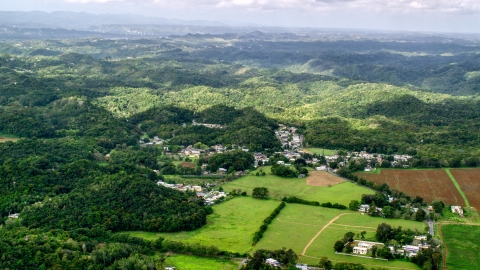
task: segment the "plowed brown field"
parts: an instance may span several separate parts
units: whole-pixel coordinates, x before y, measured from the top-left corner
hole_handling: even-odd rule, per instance
[[[455,178],[455,179],[466,196],[468,201],[472,207],[474,207],[478,210],[480,210],[480,168],[475,168],[473,169],[450,169],[450,171]]]
[[[425,201],[430,202],[434,200],[441,200],[447,204],[458,205],[465,206],[464,200],[456,188],[444,169],[432,170],[392,170],[381,170],[381,174],[363,173],[357,173],[356,175],[369,181],[379,184],[387,183],[391,189],[401,191],[411,196],[421,196]]]
[[[306,184],[310,186],[332,186],[343,182],[345,181],[341,178],[324,171],[311,171],[313,172],[309,172],[309,175],[306,180]]]

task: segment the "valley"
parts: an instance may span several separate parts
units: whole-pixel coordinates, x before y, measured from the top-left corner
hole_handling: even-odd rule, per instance
[[[407,35],[403,39],[359,33],[359,39],[346,35],[321,34],[311,29],[291,33],[243,31],[237,33],[191,34],[131,39],[103,34],[99,37],[72,37],[68,39],[6,39],[0,45],[0,269],[163,269],[168,265],[181,269],[235,269],[259,262],[264,265],[268,256],[282,261],[284,270],[298,263],[324,267],[367,269],[445,269],[472,269],[479,259],[473,252],[479,227],[480,105],[479,50],[478,39],[452,39],[448,36]],[[361,242],[376,242],[379,248],[362,250]],[[468,239],[457,241],[461,234],[468,234]]]

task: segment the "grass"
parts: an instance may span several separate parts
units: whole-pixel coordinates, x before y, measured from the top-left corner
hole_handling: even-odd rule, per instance
[[[470,207],[470,205],[466,196],[462,190],[460,186],[456,180],[455,178],[450,171],[450,169],[446,168],[448,169],[445,169],[446,172],[450,178],[460,194],[464,200],[466,207]]]
[[[321,257],[327,257],[333,262],[349,262],[360,263],[368,267],[373,267],[411,269],[418,269],[418,267],[412,263],[401,261],[380,261],[367,258],[350,257],[334,254],[333,247],[335,241],[341,239],[346,232],[351,231],[357,234],[363,231],[367,232],[365,235],[366,239],[375,240],[375,232],[378,225],[385,222],[395,227],[401,226],[405,228],[424,230],[424,224],[420,222],[409,221],[398,219],[392,219],[376,218],[350,211],[333,209],[295,204],[287,204],[278,217],[270,225],[264,235],[263,239],[257,244],[256,249],[278,249],[284,247],[293,249],[296,253],[300,255],[307,244],[329,221],[341,214],[344,214],[326,228],[313,242],[306,251],[305,256],[301,257],[300,261],[304,263],[313,264],[318,264]]]
[[[251,172],[247,175],[243,177],[228,183],[222,186],[225,191],[229,192],[235,189],[240,189],[250,195],[254,187],[267,187],[270,193],[270,197],[277,199],[281,199],[284,197],[295,196],[307,200],[318,201],[321,203],[329,202],[334,203],[339,203],[348,206],[351,200],[360,200],[363,194],[374,194],[373,191],[350,182],[346,182],[329,187],[307,186],[305,178],[284,178],[269,174],[270,170],[270,166],[262,167],[262,169],[268,174],[265,176],[254,176],[255,172]]]
[[[251,249],[253,235],[258,229],[265,218],[269,216],[274,209],[279,205],[279,201],[254,199],[249,197],[239,197],[220,204],[212,206],[215,212],[207,217],[207,224],[201,228],[194,231],[171,233],[130,232],[131,236],[141,237],[148,240],[154,240],[160,237],[173,240],[194,243],[198,243],[204,245],[213,245],[222,250],[243,253],[247,252]]]
[[[232,270],[237,269],[240,261],[212,258],[207,258],[191,256],[181,255],[175,255],[166,257],[166,266],[173,266],[181,270],[195,269],[198,270]]]
[[[314,154],[320,155],[331,156],[336,154],[338,152],[335,150],[326,149],[320,148],[306,148],[302,150],[305,150]]]
[[[442,227],[442,231],[444,242],[448,248],[447,261],[447,269],[467,270],[468,269],[477,269],[480,264],[480,242],[477,240],[480,239],[480,226],[452,225],[446,225]]]
[[[0,134],[0,143],[6,142],[8,141],[12,141],[14,142],[20,139],[20,138],[16,137],[18,136],[7,134]]]

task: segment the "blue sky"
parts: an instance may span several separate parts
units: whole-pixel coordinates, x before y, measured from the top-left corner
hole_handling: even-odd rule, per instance
[[[480,0],[322,0],[2,0],[0,4],[0,10],[25,11],[39,10],[48,12],[61,10],[66,11],[82,11],[99,14],[104,13],[130,13],[148,16],[194,20],[233,21],[275,26],[340,28],[353,28],[443,32],[480,32]]]

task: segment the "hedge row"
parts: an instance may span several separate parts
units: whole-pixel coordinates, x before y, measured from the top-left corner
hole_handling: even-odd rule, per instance
[[[253,246],[257,244],[263,236],[264,233],[268,227],[268,226],[286,205],[285,202],[282,202],[271,214],[270,216],[265,219],[257,232],[255,232],[253,239]]]

